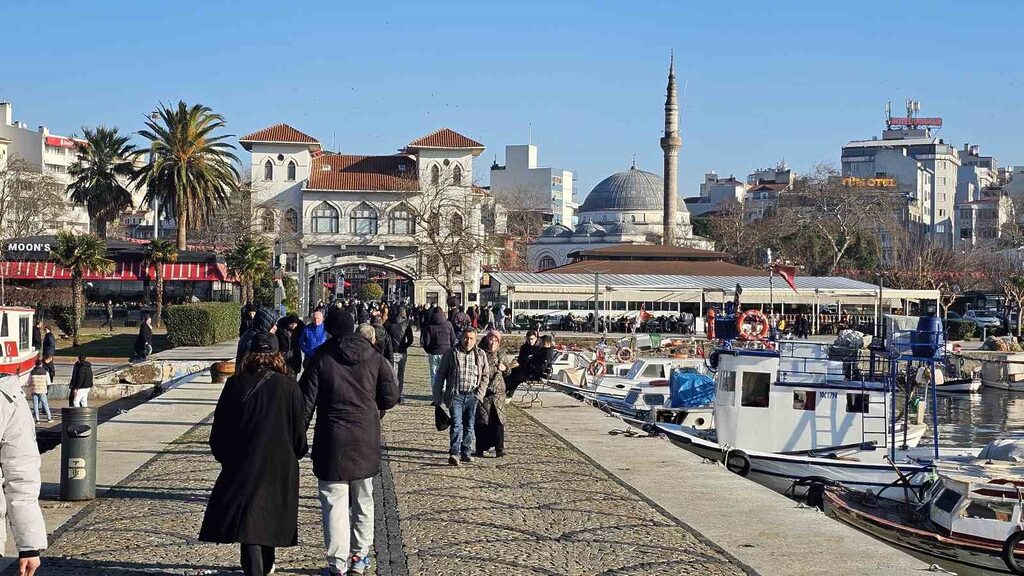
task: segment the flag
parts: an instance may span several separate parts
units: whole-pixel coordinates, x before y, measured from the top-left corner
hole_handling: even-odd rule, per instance
[[[795,279],[796,267],[778,264],[772,264],[771,273],[777,274],[784,279],[789,286],[794,292],[798,292],[794,281]]]
[[[645,322],[649,320],[652,316],[649,312],[647,312],[645,308],[645,304],[643,304],[639,312],[639,318],[641,322]]]

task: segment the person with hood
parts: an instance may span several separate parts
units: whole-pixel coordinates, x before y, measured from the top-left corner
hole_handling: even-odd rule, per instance
[[[384,327],[392,349],[391,361],[399,387],[399,403],[401,403],[405,380],[405,371],[408,355],[408,350],[414,342],[412,327],[405,307],[400,306],[394,314],[390,317]]]
[[[69,387],[70,391],[69,404],[70,407],[88,407],[88,397],[94,382],[93,372],[91,363],[87,361],[86,356],[80,355],[77,362],[74,364]]]
[[[134,359],[137,361],[145,360],[153,351],[153,344],[152,321],[150,316],[146,315],[140,325],[138,334],[133,346],[134,352]]]
[[[29,408],[18,377],[0,373],[0,443],[4,447],[0,452],[0,484],[2,491],[0,498],[0,525],[7,526],[8,522],[18,551],[17,572],[19,576],[34,576],[40,565],[40,551],[47,547],[47,530],[38,500],[41,488],[40,457],[36,440],[36,433]],[[0,533],[0,547],[5,546],[6,530]]]
[[[475,421],[478,398],[478,394],[482,395],[481,388],[486,389],[489,369],[485,353],[476,347],[476,331],[466,330],[457,346],[449,349],[443,356],[432,384],[433,405],[446,407],[451,418],[449,454],[449,465],[458,467],[460,460],[465,463],[472,462],[471,453],[473,449]]]
[[[324,325],[324,312],[320,309],[316,309],[312,315],[312,323],[305,326],[299,340],[299,347],[303,356],[304,362],[308,362],[314,355],[316,351],[327,339],[327,332]]]
[[[423,349],[427,355],[431,381],[434,381],[442,356],[457,344],[458,340],[453,327],[439,306],[435,306],[431,312],[425,329],[420,330]]]
[[[331,336],[308,362],[300,382],[305,400],[304,421],[307,428],[316,413],[312,453],[313,471],[317,478],[329,575],[347,574],[363,574],[370,565],[369,555],[374,536],[374,509],[371,480],[379,472],[381,459],[380,439],[381,417],[397,403],[399,394],[393,371],[384,357],[376,353],[369,341],[353,333],[355,322],[352,315],[342,310],[332,310],[325,325]]]
[[[475,432],[476,440],[475,456],[482,458],[485,452],[494,447],[496,456],[500,458],[505,456],[504,429],[506,418],[506,412],[504,376],[506,369],[501,357],[500,346],[501,335],[496,331],[491,331],[482,339],[480,347],[487,356],[488,365],[486,386],[481,388],[477,394],[479,406],[476,412]]]
[[[246,303],[241,310],[240,318],[239,337],[242,337],[244,333],[248,330],[253,319],[257,311],[257,307],[251,303]]]
[[[300,369],[301,367],[301,351],[294,345],[297,340],[295,332],[302,321],[294,314],[290,314],[280,318],[277,322],[277,328],[275,334],[278,340],[278,348],[285,362],[286,366],[293,369],[293,373],[299,373],[293,367],[294,358],[297,354],[300,358]]]
[[[307,450],[303,394],[277,350],[277,337],[267,332],[258,332],[252,337],[248,351],[237,373],[228,379],[217,403],[209,442],[211,450],[221,468],[208,502],[199,535],[200,541],[220,543],[239,543],[241,566],[245,576],[264,576],[274,571],[275,547],[290,547],[298,544],[299,462]]]
[[[246,355],[254,339],[257,334],[269,334],[274,335],[275,352],[278,352],[276,332],[277,328],[277,319],[273,311],[265,308],[258,308],[250,324],[248,329],[241,337],[238,342],[235,361],[236,369],[242,365]]]

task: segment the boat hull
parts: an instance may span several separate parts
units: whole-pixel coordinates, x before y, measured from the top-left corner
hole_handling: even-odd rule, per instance
[[[896,547],[902,549],[930,563],[935,563],[962,576],[998,574],[1014,574],[1002,559],[1002,543],[973,541],[960,538],[942,536],[923,527],[906,526],[882,514],[873,514],[855,507],[849,500],[849,496],[828,489],[824,496],[825,514]]]
[[[936,391],[940,393],[975,393],[979,391],[983,385],[981,378],[965,378],[963,379],[947,380],[945,383],[936,385]]]
[[[700,437],[695,430],[676,426],[659,424],[658,429],[676,445],[704,458],[725,463],[730,470],[782,494],[798,497],[806,497],[807,487],[800,483],[813,479],[839,483],[856,489],[865,490],[869,489],[886,497],[903,498],[905,489],[889,487],[899,479],[893,466],[881,461],[882,451],[866,452],[861,454],[878,454],[876,462],[851,461],[820,457],[766,453],[726,448],[717,443]],[[898,464],[898,468],[906,477],[914,477],[911,482],[916,488],[926,479],[922,473],[928,471],[928,467],[916,464]]]

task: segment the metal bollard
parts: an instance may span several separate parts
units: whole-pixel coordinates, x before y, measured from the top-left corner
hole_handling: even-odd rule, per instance
[[[95,498],[96,484],[97,408],[77,407],[62,409],[60,500],[69,501],[91,500]]]

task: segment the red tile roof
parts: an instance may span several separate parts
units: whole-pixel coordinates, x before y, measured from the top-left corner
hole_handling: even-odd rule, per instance
[[[442,128],[434,132],[416,140],[408,144],[408,148],[451,148],[455,149],[466,148],[485,148],[482,144],[456,132],[448,128]]]
[[[748,192],[765,191],[782,191],[787,189],[791,185],[784,183],[762,183],[755,186],[748,190]]]
[[[257,131],[240,138],[239,142],[272,142],[318,144],[319,141],[287,124],[281,123]]]
[[[331,154],[323,154],[313,160],[310,175],[306,184],[306,190],[322,190],[411,191],[419,189],[416,163],[414,159],[404,155],[380,156],[370,156]]]

